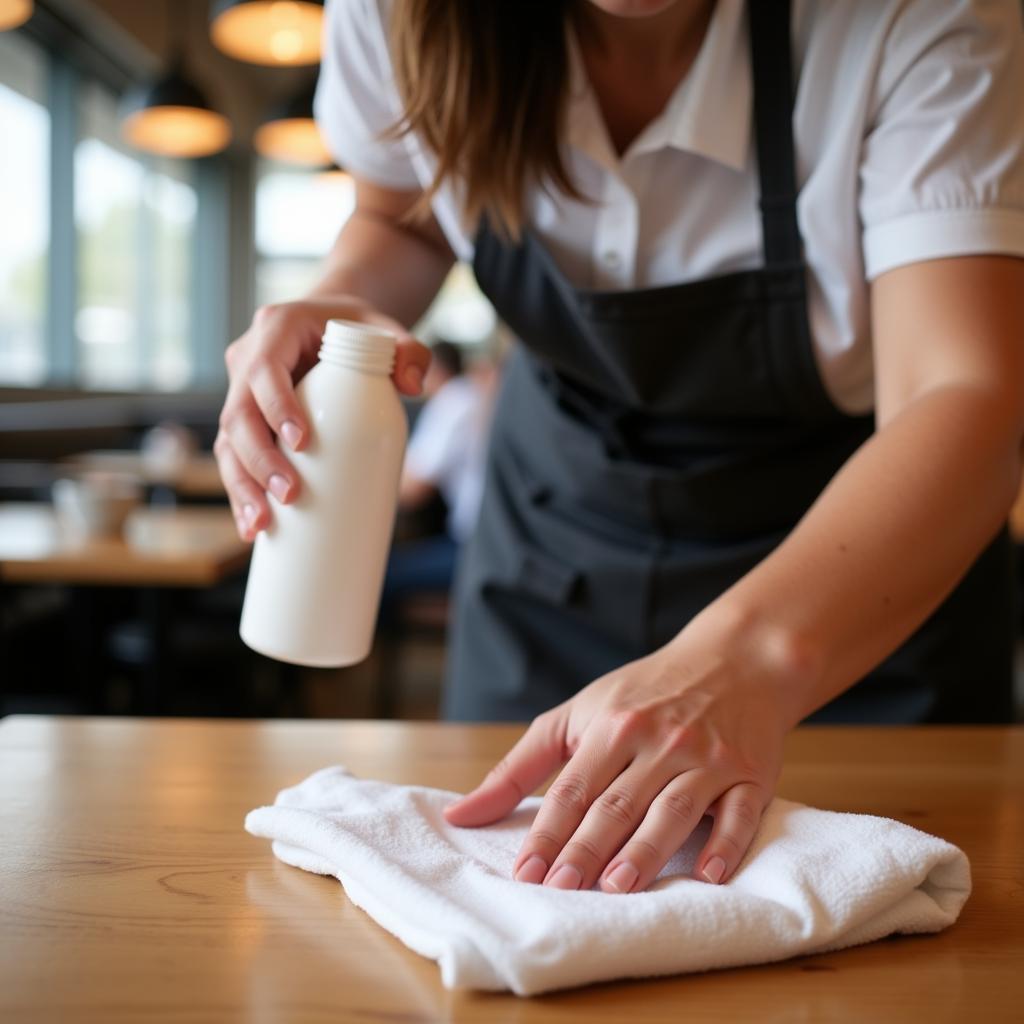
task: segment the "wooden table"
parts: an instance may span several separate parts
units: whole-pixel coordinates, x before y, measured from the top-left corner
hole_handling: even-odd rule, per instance
[[[1009,522],[1010,534],[1018,544],[1024,544],[1024,485],[1021,490],[1010,513]]]
[[[120,538],[80,540],[63,529],[48,503],[4,503],[0,505],[0,613],[8,601],[8,585],[45,584],[71,585],[70,634],[54,641],[69,644],[76,670],[74,680],[83,709],[102,710],[100,666],[104,663],[103,646],[108,624],[107,599],[110,587],[134,587],[139,617],[147,626],[148,646],[134,709],[141,712],[161,711],[165,688],[167,640],[174,611],[176,591],[211,587],[241,571],[247,563],[252,545],[240,539],[229,509],[181,506],[169,508],[141,507],[133,512]],[[3,639],[0,635],[0,692],[11,687],[14,681],[3,676]]]
[[[780,793],[820,806],[896,817],[960,844],[972,859],[976,888],[956,926],[936,936],[892,939],[849,950],[760,967],[657,980],[609,984],[530,999],[444,991],[435,964],[411,953],[346,901],[338,882],[276,863],[267,844],[242,832],[243,814],[319,767],[338,762],[365,776],[465,790],[481,776],[519,733],[515,727],[365,722],[228,722],[14,717],[0,725],[0,1019],[19,1022],[380,1021],[650,1022],[719,1021],[1019,1022],[1024,1001],[1024,728],[802,729],[790,738]]]
[[[51,505],[40,503],[0,503],[0,580],[13,583],[40,582],[100,585],[172,586],[207,587],[240,570],[247,562],[251,545],[239,538],[230,512],[225,508],[141,508],[133,512],[123,538],[81,541],[62,530]]]
[[[153,484],[160,484],[170,487],[181,496],[195,498],[216,498],[225,499],[226,494],[214,456],[207,453],[198,453],[189,457],[180,468],[169,477],[165,473],[154,470],[152,462],[147,462],[138,450],[97,450],[80,453],[70,457],[66,461],[69,466],[82,471],[108,471],[129,473]]]

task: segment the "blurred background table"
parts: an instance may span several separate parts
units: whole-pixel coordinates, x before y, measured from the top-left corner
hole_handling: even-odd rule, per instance
[[[586,988],[530,999],[443,990],[435,964],[413,954],[348,902],[336,880],[303,873],[276,862],[267,843],[243,833],[244,814],[321,766],[343,762],[359,775],[465,791],[476,782],[519,735],[518,727],[366,722],[232,722],[11,717],[0,723],[0,772],[6,791],[0,813],[0,1019],[23,1022],[210,1021],[588,1021],[673,1022],[681,1020],[1019,1022],[1024,992],[1024,736],[1022,728],[804,728],[791,735],[779,793],[817,806],[895,817],[959,844],[971,858],[976,888],[957,925],[936,936],[900,938],[768,966]]]
[[[55,582],[98,585],[113,584],[147,586],[208,586],[241,569],[248,561],[250,545],[239,538],[231,513],[225,508],[140,508],[132,513],[123,537],[80,540],[62,529],[49,503],[0,503],[0,578],[10,582]]]
[[[150,484],[167,486],[183,498],[214,499],[226,500],[226,493],[213,455],[205,453],[191,455],[168,476],[154,469],[152,461],[147,460],[138,450],[96,450],[76,454],[63,461],[68,467],[79,472],[109,472],[126,473],[139,478]]]
[[[243,646],[237,636],[239,576],[248,561],[251,545],[240,539],[227,507],[140,507],[131,513],[121,537],[81,539],[64,529],[50,504],[42,502],[0,502],[0,662],[0,696],[8,702],[18,680],[11,676],[31,663],[39,674],[63,672],[62,699],[72,702],[70,710],[160,712],[182,680],[212,678],[229,701],[229,683],[236,690],[247,685]],[[18,629],[18,621],[53,598],[58,608],[38,629]],[[120,680],[112,697],[110,679]]]
[[[1018,545],[1024,543],[1024,485],[1022,488],[1012,509],[1009,518],[1010,533]]]

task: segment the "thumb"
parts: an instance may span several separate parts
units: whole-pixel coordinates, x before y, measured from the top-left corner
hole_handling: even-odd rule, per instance
[[[499,763],[488,774],[481,784],[468,794],[446,807],[444,813],[447,821],[456,826],[471,827],[489,824],[499,820],[512,811],[522,799],[535,789],[557,768],[565,763],[564,725],[557,709],[536,718],[522,737]]]
[[[395,319],[375,310],[366,310],[363,314],[363,320],[391,331],[396,334],[398,339],[395,355],[395,363],[392,374],[396,386],[401,393],[415,397],[421,393],[424,376],[431,360],[431,353],[429,348],[414,338],[404,326]]]
[[[425,374],[431,360],[430,350],[420,342],[410,337],[399,340],[396,348],[394,369],[392,375],[399,391],[407,395],[415,397],[421,393]]]

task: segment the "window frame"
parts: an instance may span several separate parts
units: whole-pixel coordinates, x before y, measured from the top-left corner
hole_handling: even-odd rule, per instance
[[[75,322],[79,302],[78,269],[79,240],[75,214],[74,152],[80,139],[79,103],[83,84],[91,82],[112,92],[116,98],[147,77],[147,69],[129,67],[91,41],[83,31],[50,9],[38,7],[32,19],[11,34],[28,40],[41,50],[46,64],[46,104],[50,117],[49,160],[49,223],[43,336],[44,340],[45,375],[39,384],[25,385],[12,381],[0,381],[0,388],[13,391],[46,388],[74,389],[86,394],[112,390],[87,385],[82,376]],[[191,161],[190,185],[195,189],[198,204],[190,240],[188,285],[189,325],[187,329],[189,373],[180,391],[221,390],[226,378],[222,354],[230,338],[230,326],[248,294],[232,296],[229,263],[232,185],[251,182],[251,173],[235,159],[224,154]],[[118,393],[161,393],[144,370],[137,379]],[[147,358],[145,339],[138,339],[140,358]],[[147,167],[144,153],[136,158]],[[245,252],[239,252],[244,267]]]

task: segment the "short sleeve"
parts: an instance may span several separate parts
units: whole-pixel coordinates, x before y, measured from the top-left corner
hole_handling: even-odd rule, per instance
[[[389,13],[375,0],[328,0],[326,9],[323,56],[315,100],[316,119],[333,157],[341,167],[384,187],[412,190],[420,184],[405,144],[401,139],[385,139],[381,137],[399,118],[400,109],[388,52],[385,24]]]
[[[859,210],[862,223],[865,267],[869,280],[898,265],[939,257],[988,253],[1024,255],[1024,41],[1019,0],[911,0],[904,5],[890,27],[877,72],[872,113],[861,160]]]

